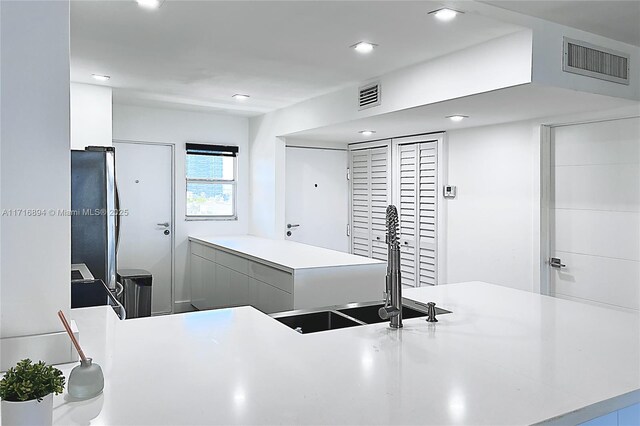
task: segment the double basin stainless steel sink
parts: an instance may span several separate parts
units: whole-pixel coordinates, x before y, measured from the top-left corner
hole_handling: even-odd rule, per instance
[[[381,302],[369,302],[367,303],[357,303],[313,309],[289,311],[271,314],[273,318],[300,333],[305,334],[383,322],[388,321],[380,318],[377,311],[385,305]],[[427,316],[427,306],[403,298],[403,319],[408,319]],[[436,315],[451,313],[450,311],[436,307]]]

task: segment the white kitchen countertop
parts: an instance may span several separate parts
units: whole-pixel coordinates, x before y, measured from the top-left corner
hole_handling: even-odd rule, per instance
[[[529,424],[559,416],[607,399],[604,405],[570,414],[570,423],[596,416],[640,400],[640,332],[638,315],[586,305],[478,282],[406,290],[405,297],[423,302],[433,301],[454,313],[438,316],[439,322],[431,325],[420,318],[405,320],[403,330],[391,330],[386,323],[301,335],[251,307],[244,307],[120,321],[105,307],[72,310],[72,316],[77,322],[85,352],[103,366],[106,384],[104,394],[86,402],[69,402],[62,395],[54,399],[54,423],[95,425],[300,424],[470,424],[474,425]],[[63,369],[67,376],[72,366],[66,364]]]
[[[235,254],[261,261],[265,261],[276,266],[281,266],[291,270],[328,267],[380,264],[385,263],[380,261],[347,253],[313,246],[286,240],[277,240],[246,235],[242,236],[208,237],[200,236],[190,236],[189,239],[203,244]]]

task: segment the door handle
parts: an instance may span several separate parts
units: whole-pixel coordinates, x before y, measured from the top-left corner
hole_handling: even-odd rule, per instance
[[[171,225],[170,224],[169,222],[166,222],[162,223],[157,223],[157,226],[161,226],[167,228]]]
[[[116,233],[116,253],[118,252],[119,246],[121,226],[120,207],[120,199],[117,182],[114,178],[115,197],[116,217],[115,229]]]
[[[287,228],[289,229],[296,228],[300,226],[299,224],[287,224]]]
[[[551,267],[558,268],[558,269],[566,267],[566,265],[561,263],[563,262],[560,260],[562,259],[553,257],[552,259],[551,257],[549,263]]]

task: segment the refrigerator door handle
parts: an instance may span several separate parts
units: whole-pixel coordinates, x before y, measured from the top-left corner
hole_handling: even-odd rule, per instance
[[[114,183],[115,189],[115,200],[116,218],[115,224],[116,238],[115,249],[116,253],[118,252],[120,237],[120,228],[121,222],[120,213],[120,199],[117,182]]]

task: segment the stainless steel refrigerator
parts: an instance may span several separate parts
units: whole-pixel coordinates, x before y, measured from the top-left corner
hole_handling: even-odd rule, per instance
[[[119,203],[116,184],[115,171],[115,151],[113,147],[88,147],[84,150],[71,150],[71,258],[72,264],[85,264],[96,279],[102,279],[109,289],[116,291],[116,257],[119,234]]]

